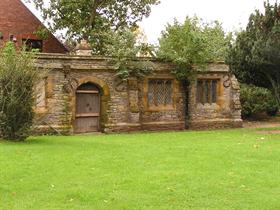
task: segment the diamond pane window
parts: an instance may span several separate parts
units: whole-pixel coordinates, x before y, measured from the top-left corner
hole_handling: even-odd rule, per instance
[[[148,83],[148,105],[151,106],[165,106],[172,105],[172,80],[156,79],[150,79]]]

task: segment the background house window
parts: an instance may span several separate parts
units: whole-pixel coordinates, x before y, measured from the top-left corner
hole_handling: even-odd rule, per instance
[[[26,49],[27,51],[31,51],[33,49],[38,49],[40,53],[41,51],[42,53],[43,47],[43,42],[42,40],[28,39],[23,39],[22,41],[24,45],[25,43]]]
[[[153,107],[154,106],[165,106],[172,105],[172,80],[160,79],[150,79],[148,83],[148,105]]]
[[[198,80],[197,83],[197,103],[205,104],[206,103],[212,104],[217,102],[218,80]]]

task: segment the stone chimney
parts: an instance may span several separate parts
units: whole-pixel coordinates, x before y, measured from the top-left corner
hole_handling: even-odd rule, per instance
[[[84,39],[82,40],[81,41],[79,44],[78,43],[75,49],[75,51],[76,55],[83,56],[91,56],[92,54],[92,50],[90,45],[88,41]]]

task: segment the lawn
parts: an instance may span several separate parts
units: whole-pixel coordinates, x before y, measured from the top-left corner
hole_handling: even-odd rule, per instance
[[[272,135],[258,134],[256,130],[242,129],[218,131],[154,133],[111,135],[72,136],[64,137],[56,136],[33,137],[22,143],[12,143],[0,141],[0,210],[59,210],[68,209],[79,210],[126,209],[130,210],[157,209],[212,209],[225,210],[229,209],[244,210],[242,209],[273,210],[280,209],[280,135]]]

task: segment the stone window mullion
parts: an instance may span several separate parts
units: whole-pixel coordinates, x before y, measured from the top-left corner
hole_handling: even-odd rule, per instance
[[[218,80],[216,79],[201,79],[197,81],[196,93],[197,103],[205,104],[207,103],[211,104],[216,103],[217,99],[217,86]]]

